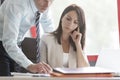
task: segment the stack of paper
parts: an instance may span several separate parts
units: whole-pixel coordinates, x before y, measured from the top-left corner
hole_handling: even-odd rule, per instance
[[[85,67],[83,68],[74,68],[76,69],[70,68],[54,68],[54,72],[50,75],[61,77],[112,77],[114,72],[114,71],[102,68],[98,67]]]

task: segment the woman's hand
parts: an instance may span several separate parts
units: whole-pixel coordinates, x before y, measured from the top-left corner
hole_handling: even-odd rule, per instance
[[[75,45],[81,44],[80,43],[82,35],[82,34],[77,31],[73,31],[75,32],[71,33],[71,36],[73,40],[75,43]]]
[[[47,64],[43,62],[39,62],[41,63],[33,64],[32,64],[26,68],[31,72],[36,73],[43,73],[47,74],[52,72],[52,68]]]
[[[78,69],[80,67],[88,67],[89,65],[84,57],[83,52],[80,41],[81,41],[82,34],[77,31],[73,31],[75,32],[71,33],[71,36],[73,40],[75,43],[77,51],[76,50],[77,55],[76,53],[77,57],[77,65]]]

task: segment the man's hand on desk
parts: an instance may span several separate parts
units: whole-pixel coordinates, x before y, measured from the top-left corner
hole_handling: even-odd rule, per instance
[[[36,64],[32,64],[26,68],[31,72],[36,73],[43,73],[47,74],[52,72],[52,68],[47,64],[43,62],[40,62]]]

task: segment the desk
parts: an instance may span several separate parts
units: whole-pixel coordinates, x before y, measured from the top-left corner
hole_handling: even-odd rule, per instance
[[[0,77],[0,80],[120,80],[120,77],[110,77],[106,78],[108,77],[105,77],[101,78],[103,77],[98,78],[97,76],[97,78],[93,77],[81,78],[77,77],[75,78],[76,77],[72,78],[67,77],[69,78],[56,77],[37,77],[23,76],[16,76],[12,77]]]

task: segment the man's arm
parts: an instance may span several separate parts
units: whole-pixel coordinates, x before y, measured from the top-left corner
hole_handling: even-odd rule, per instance
[[[18,1],[14,3],[10,1],[6,2],[7,5],[4,7],[6,7],[4,11],[4,21],[3,34],[2,39],[3,45],[6,51],[11,58],[20,65],[24,67],[25,68],[29,67],[27,66],[31,64],[33,63],[29,60],[27,58],[23,53],[20,48],[19,48],[17,44],[17,40],[19,32],[20,23],[22,18],[22,13],[20,12],[23,12],[20,5],[22,3],[18,4],[17,2],[21,1],[19,0]]]

